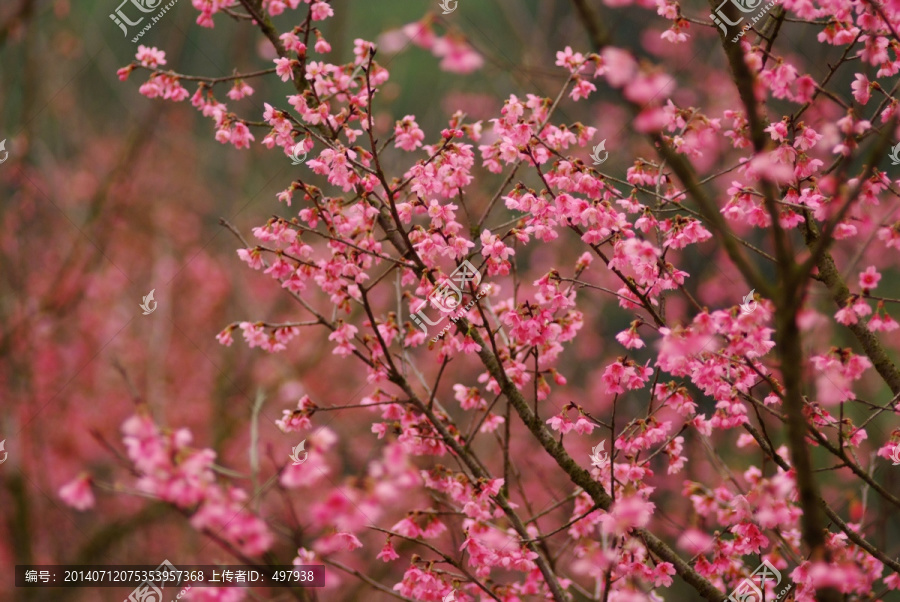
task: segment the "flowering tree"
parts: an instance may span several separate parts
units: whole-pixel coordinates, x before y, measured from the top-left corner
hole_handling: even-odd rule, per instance
[[[900,3],[857,0],[712,5],[714,13],[664,0],[636,3],[655,12],[637,46],[615,36],[585,0],[571,2],[593,48],[558,50],[555,64],[566,80],[551,98],[527,90],[506,99],[488,124],[455,112],[441,132],[424,132],[413,115],[391,117],[378,95],[390,80],[377,44],[357,38],[349,64],[329,63],[330,45],[316,25],[335,13],[325,0],[194,0],[202,27],[229,17],[258,30],[278,55],[270,68],[218,78],[180,73],[161,49],[142,47],[119,77],[148,70],[141,94],[190,103],[214,123],[216,140],[245,150],[258,141],[272,152],[307,160],[278,196],[279,210],[252,229],[253,242],[225,219],[247,267],[267,274],[296,303],[289,315],[234,321],[217,335],[229,347],[237,330],[250,347],[273,353],[320,345],[325,332],[334,357],[321,360],[334,379],[364,373],[367,392],[359,403],[303,395],[276,423],[287,436],[267,475],[257,462],[251,490],[217,467],[212,450],[192,447],[190,431],[161,427],[143,405],[121,428],[139,492],[163,501],[190,517],[190,525],[239,561],[328,565],[329,587],[354,600],[358,583],[403,600],[581,600],[727,599],[756,600],[750,586],[774,600],[790,581],[794,600],[873,600],[900,588],[896,546],[884,537],[900,504],[888,461],[900,458],[900,429],[895,428],[900,377],[890,333],[899,326],[886,310],[896,302],[881,272],[893,273],[900,242],[897,184],[880,167],[897,133]],[[483,57],[448,21],[428,16],[381,38],[388,50],[411,42],[433,52],[445,70],[464,74],[482,67]],[[629,120],[606,149],[593,125],[562,122],[561,113],[607,102]],[[250,96],[257,78],[281,78],[291,93],[266,99],[262,116],[231,111],[226,103]],[[63,486],[62,499],[80,510],[94,505],[91,476]],[[242,600],[241,590],[193,589],[189,598]],[[366,428],[340,436],[330,426],[336,411]],[[693,57],[685,48],[710,50],[709,64],[678,74]],[[743,582],[762,561],[784,577]],[[296,14],[294,29],[279,32],[271,17]],[[306,461],[291,463],[287,454],[302,438]],[[826,66],[796,56],[829,54]],[[347,457],[362,439],[371,454]],[[632,3],[608,0],[607,12]]]

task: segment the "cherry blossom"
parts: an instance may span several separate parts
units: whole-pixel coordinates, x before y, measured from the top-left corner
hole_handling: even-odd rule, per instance
[[[899,588],[896,547],[881,535],[898,503],[885,474],[900,439],[896,425],[900,388],[892,286],[900,240],[898,185],[885,158],[897,139],[896,50],[900,6],[845,0],[827,4],[785,0],[745,32],[709,21],[709,12],[665,0],[611,0],[589,8],[578,2],[563,22],[580,34],[536,50],[516,83],[496,82],[503,95],[460,106],[406,109],[414,96],[387,67],[408,46],[431,66],[473,86],[507,60],[463,21],[430,14],[372,40],[334,35],[323,23],[343,7],[323,0],[193,0],[200,27],[247,26],[266,49],[257,71],[188,76],[162,48],[141,46],[118,78],[147,75],[136,87],[144,97],[210,119],[209,139],[277,161],[285,170],[235,224],[221,222],[236,238],[229,264],[245,279],[246,297],[226,308],[220,296],[191,313],[224,366],[252,365],[241,377],[201,388],[154,385],[137,394],[116,442],[94,435],[123,467],[82,474],[74,466],[54,488],[67,506],[84,511],[125,498],[150,499],[187,518],[179,528],[217,544],[217,553],[240,561],[326,565],[325,597],[358,596],[357,585],[417,600],[568,600],[724,599],[763,561],[778,568],[797,600],[865,600]],[[243,410],[246,428],[196,428],[158,397],[191,407],[202,398],[223,413],[222,384],[260,392]],[[43,324],[35,324],[32,352],[19,333],[10,342],[44,373],[64,361],[40,342]],[[607,30],[612,6],[641,14],[634,37]],[[210,263],[194,266],[204,287],[215,287],[221,275]],[[190,593],[209,600],[246,599],[241,589]],[[97,300],[123,283],[119,277],[85,293]],[[60,302],[21,308],[22,315],[55,311]],[[309,158],[290,173],[285,158],[303,150]],[[289,453],[303,440],[308,458],[295,465]],[[608,161],[590,158],[600,140],[607,142]],[[91,319],[84,332],[107,329]],[[129,362],[145,361],[140,345]]]

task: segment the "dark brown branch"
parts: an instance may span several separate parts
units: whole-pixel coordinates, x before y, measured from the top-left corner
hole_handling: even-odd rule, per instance
[[[891,567],[894,571],[900,573],[900,563],[889,557],[883,552],[862,538],[859,534],[843,521],[821,497],[819,501],[827,517],[837,525],[840,530],[852,541],[871,555],[886,565]],[[764,437],[751,425],[745,423],[744,428],[751,434],[766,454],[785,471],[789,471],[791,467],[774,449]]]
[[[865,324],[858,322],[847,326],[859,342],[865,353],[872,362],[875,369],[884,380],[894,395],[900,394],[900,371],[892,360],[876,335],[867,328]],[[850,291],[837,268],[833,258],[829,252],[825,251],[819,258],[816,264],[822,281],[828,289],[834,301],[839,308],[844,308],[850,297]],[[820,236],[817,226],[807,218],[801,225],[808,247],[817,246]]]

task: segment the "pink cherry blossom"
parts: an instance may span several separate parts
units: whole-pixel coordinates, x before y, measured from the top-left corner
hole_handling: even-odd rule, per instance
[[[868,290],[876,288],[881,278],[881,274],[876,270],[874,266],[869,266],[866,270],[859,275],[859,285],[861,289]]]
[[[78,510],[83,511],[93,507],[95,504],[95,498],[91,489],[91,477],[87,474],[82,474],[77,478],[63,486],[59,491],[59,496],[67,505]]]
[[[104,136],[91,135],[100,120],[83,107],[105,105],[109,92],[61,72],[85,52],[61,2],[54,45],[30,45],[24,75],[44,75],[45,108],[27,113],[68,125],[55,131],[24,121],[0,173],[15,202],[4,204],[0,258],[16,294],[1,296],[4,399],[13,428],[0,461],[14,486],[13,514],[24,508],[67,537],[64,547],[40,520],[28,526],[34,558],[69,563],[65,550],[99,563],[96,543],[116,524],[116,553],[134,564],[179,548],[188,562],[324,566],[323,599],[357,599],[363,590],[429,602],[446,600],[725,600],[762,564],[777,568],[795,600],[876,600],[899,588],[890,477],[899,449],[895,279],[900,248],[896,176],[889,163],[897,137],[900,3],[792,0],[738,15],[671,0],[536,3],[536,11],[482,11],[476,5],[413,7],[386,32],[326,0],[191,0],[207,47],[242,50],[219,53],[213,66],[196,46],[141,46],[115,74],[137,121],[119,118]],[[192,588],[185,599],[250,600],[249,588]],[[133,5],[114,15],[111,32],[138,28],[115,20],[145,19]],[[159,312],[140,311],[134,290],[159,293]],[[26,10],[7,36],[14,52],[33,16]],[[22,544],[13,537],[0,548],[11,559]],[[758,582],[767,601],[778,597],[773,584]],[[41,494],[56,489],[61,505]]]

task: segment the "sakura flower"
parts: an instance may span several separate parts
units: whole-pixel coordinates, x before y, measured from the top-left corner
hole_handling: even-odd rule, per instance
[[[853,95],[857,102],[863,105],[867,104],[871,97],[871,92],[870,83],[867,77],[861,73],[856,73],[854,82],[852,82],[851,87],[853,91]]]
[[[376,558],[385,562],[389,562],[398,559],[400,556],[396,552],[393,547],[389,537],[388,539]]]
[[[321,21],[333,16],[334,14],[333,8],[326,2],[320,1],[316,1],[312,3],[310,11],[314,21]]]
[[[234,85],[228,93],[228,97],[233,100],[238,100],[251,95],[254,93],[254,89],[242,80],[236,80]]]
[[[630,529],[636,527],[643,527],[647,525],[655,508],[654,504],[643,499],[637,495],[617,499],[608,513],[601,517],[604,533],[611,535],[622,535]]]
[[[631,81],[637,69],[637,63],[628,51],[612,47],[608,47],[603,50],[602,57],[603,61],[602,72],[611,86],[618,88]]]
[[[310,399],[308,395],[304,395],[298,402],[296,410],[283,410],[283,415],[281,419],[275,421],[277,425],[282,432],[295,432],[311,427],[311,421],[304,411],[316,406]]]
[[[565,67],[573,73],[577,73],[581,68],[584,63],[585,59],[584,55],[579,52],[574,52],[570,46],[566,46],[565,50],[556,52],[556,66]]]
[[[250,142],[255,140],[255,137],[250,132],[248,127],[242,122],[237,122],[234,127],[232,132],[231,141],[235,148],[249,148]]]
[[[409,518],[405,518],[391,527],[390,530],[406,537],[413,538],[419,537],[421,533],[420,529],[413,520]]]
[[[294,78],[293,66],[298,63],[296,61],[286,57],[281,57],[273,60],[276,66],[276,74],[280,76],[283,82]]]
[[[93,507],[95,503],[95,499],[91,487],[91,477],[85,473],[63,486],[59,491],[60,498],[69,506],[78,510],[83,511]]]
[[[451,34],[444,37],[436,38],[431,49],[434,55],[442,59],[439,66],[443,70],[454,73],[467,74],[479,70],[484,64],[484,58],[469,44],[463,39]]]
[[[576,433],[583,435],[590,435],[596,427],[593,423],[584,416],[579,416],[576,420],[573,427]]]
[[[855,355],[849,350],[836,349],[827,355],[813,355],[810,360],[816,370],[817,376],[816,381],[818,392],[818,401],[824,404],[829,405],[855,398],[855,394],[850,386],[852,382],[861,378],[863,372],[871,367],[871,362],[864,356]]]
[[[481,233],[482,254],[488,261],[488,275],[504,275],[508,273],[510,264],[507,258],[515,254],[515,250],[504,244],[498,237],[486,229]]]
[[[218,334],[216,336],[217,341],[221,344],[227,347],[233,345],[233,338],[232,334],[235,326],[229,326],[224,329]]]
[[[155,47],[148,47],[143,45],[139,45],[138,50],[136,54],[136,58],[143,66],[148,67],[155,68],[166,64],[165,51],[160,50]]]
[[[424,132],[420,129],[413,116],[407,115],[402,120],[397,122],[394,132],[395,138],[395,146],[407,151],[411,151],[421,146],[424,139]]]
[[[347,323],[342,325],[328,336],[329,340],[338,342],[338,346],[334,349],[333,354],[340,355],[345,357],[353,353],[354,348],[351,342],[353,338],[358,331],[356,327],[351,324]]]
[[[568,419],[564,412],[563,414],[556,415],[547,420],[546,423],[550,425],[550,428],[559,432],[564,435],[574,428],[574,424],[570,421]]]
[[[879,301],[877,307],[876,311],[872,318],[868,321],[867,328],[872,332],[891,332],[899,328],[900,328],[900,324],[885,311],[884,305],[884,301]]]
[[[881,275],[874,266],[869,266],[866,270],[859,275],[859,285],[862,290],[871,290],[876,288],[881,278]]]
[[[323,54],[331,52],[332,48],[331,44],[324,38],[319,30],[316,30],[316,34],[317,40],[314,46],[315,51],[318,53]]]
[[[596,86],[592,83],[586,80],[580,79],[574,85],[570,93],[570,97],[575,101],[582,99],[588,98],[590,94],[596,90]]]
[[[505,417],[491,413],[490,412],[484,420],[481,427],[479,428],[479,432],[487,433],[495,432],[501,425],[505,423]]]

